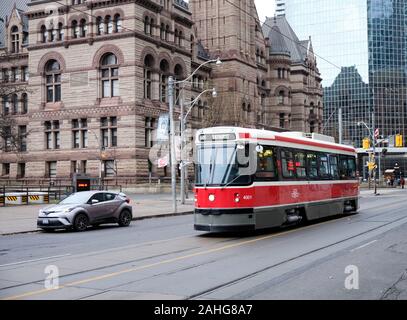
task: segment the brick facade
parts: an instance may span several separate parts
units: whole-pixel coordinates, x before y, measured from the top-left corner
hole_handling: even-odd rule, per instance
[[[205,94],[192,111],[190,121],[193,127],[217,124],[240,125],[270,129],[281,127],[285,130],[310,131],[310,111],[304,106],[312,104],[319,107],[312,121],[317,123],[314,131],[319,131],[322,108],[318,84],[313,91],[311,84],[320,81],[314,58],[308,60],[315,64],[294,63],[289,56],[270,54],[273,44],[263,32],[253,2],[247,0],[244,8],[235,7],[242,1],[231,0],[195,1],[188,5],[181,0],[111,0],[75,1],[65,6],[50,0],[37,0],[30,3],[28,11],[24,13],[14,8],[6,23],[6,47],[1,49],[0,70],[28,66],[29,80],[1,84],[13,86],[26,85],[28,93],[28,112],[6,115],[28,128],[27,150],[22,152],[0,152],[2,179],[15,179],[18,175],[17,163],[25,164],[25,179],[39,180],[44,178],[69,179],[75,170],[97,177],[101,174],[120,183],[133,183],[145,181],[151,171],[153,176],[164,176],[165,170],[149,166],[148,157],[150,147],[146,141],[147,127],[151,124],[156,127],[159,115],[169,111],[162,91],[169,74],[182,80],[206,60],[221,57],[222,66],[208,65],[202,68],[185,88],[183,98],[188,102],[205,89],[215,87],[219,94],[215,100]],[[11,33],[15,25],[20,33],[19,52],[12,52]],[[281,80],[276,73],[279,66],[290,71],[290,76]],[[279,105],[278,93],[285,90],[288,99]],[[113,64],[103,64],[107,55],[114,55]],[[80,133],[75,141],[75,129],[86,131],[86,138]],[[228,114],[219,108],[228,109],[233,116],[221,117]],[[5,174],[5,166],[11,167]],[[284,120],[278,117],[284,113]],[[27,42],[21,40],[28,36]]]

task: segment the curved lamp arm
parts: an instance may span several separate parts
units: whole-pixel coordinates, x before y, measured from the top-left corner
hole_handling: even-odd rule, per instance
[[[210,63],[216,63],[216,65],[221,65],[222,63],[219,57],[218,58],[213,60],[209,60],[200,65],[192,74],[185,79],[180,81],[175,81],[172,83],[176,84],[179,84],[187,82],[190,79],[204,66]]]
[[[182,120],[183,121],[185,122],[188,116],[192,109],[198,101],[200,97],[204,94],[208,92],[212,92],[212,96],[215,97],[217,96],[217,93],[215,88],[211,89],[208,89],[200,93],[194,100],[187,104],[184,104],[186,107],[189,103],[190,107]]]

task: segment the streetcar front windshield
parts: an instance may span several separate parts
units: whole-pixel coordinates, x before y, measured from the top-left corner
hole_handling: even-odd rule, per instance
[[[241,152],[236,145],[209,145],[205,146],[198,146],[196,163],[196,185],[201,186],[215,186],[238,185],[246,185],[250,183],[250,177],[246,175],[241,175],[241,169],[242,165],[238,163],[238,153]]]

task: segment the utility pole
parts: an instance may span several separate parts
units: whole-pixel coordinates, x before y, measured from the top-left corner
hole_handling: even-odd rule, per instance
[[[175,143],[175,135],[174,112],[174,79],[171,75],[168,80],[168,92],[169,106],[170,128],[170,155],[171,177],[172,198],[173,206],[173,213],[177,213],[177,207],[176,184],[176,166],[177,160],[176,162]]]
[[[181,122],[180,120],[181,125],[180,130],[181,128],[181,135],[180,133],[181,139],[180,143],[181,153],[180,171],[181,173],[181,183],[180,192],[181,204],[185,204],[185,178],[184,151],[184,140],[185,136],[184,131],[185,131],[184,110],[184,90],[181,90],[180,98],[180,116]]]
[[[343,140],[343,128],[342,111],[342,106],[339,106],[338,116],[339,120],[338,123],[339,121],[339,144],[342,144]]]

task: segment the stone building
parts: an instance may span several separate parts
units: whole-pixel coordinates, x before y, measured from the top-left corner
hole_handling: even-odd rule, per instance
[[[176,86],[177,97],[183,88],[184,101],[192,101],[205,89],[215,87],[219,93],[217,99],[204,94],[190,113],[189,123],[194,127],[213,125],[239,125],[269,129],[311,131],[319,131],[321,112],[319,84],[320,79],[310,41],[300,43],[300,47],[277,44],[282,41],[266,25],[276,22],[283,33],[289,29],[280,27],[280,19],[271,20],[261,27],[253,1],[242,2],[235,0],[192,1],[188,4],[182,0],[32,0],[24,13],[14,7],[5,25],[5,47],[1,49],[2,87],[26,87],[28,91],[19,93],[17,107],[13,109],[13,99],[9,94],[1,96],[3,118],[12,118],[20,138],[18,150],[0,149],[1,179],[23,179],[33,182],[51,179],[68,182],[74,173],[78,172],[123,184],[141,183],[149,177],[163,177],[170,173],[148,160],[159,116],[168,112],[167,82],[170,75],[183,80],[203,63],[219,57],[223,65],[207,64],[183,87]],[[180,110],[177,98],[175,110],[177,119]],[[295,34],[290,30],[288,36],[294,38]],[[14,72],[19,75],[12,81]]]

